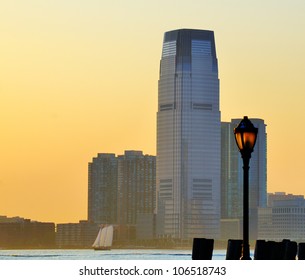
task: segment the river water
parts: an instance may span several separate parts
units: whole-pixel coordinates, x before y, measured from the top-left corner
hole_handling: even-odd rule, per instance
[[[156,249],[115,249],[108,251],[97,251],[86,249],[81,250],[0,250],[0,260],[192,260],[192,254],[191,250],[178,250]],[[213,250],[213,260],[225,260],[226,250]]]

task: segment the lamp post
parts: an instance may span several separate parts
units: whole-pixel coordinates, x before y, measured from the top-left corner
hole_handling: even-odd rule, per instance
[[[243,179],[243,248],[242,253],[241,260],[250,260],[249,231],[249,163],[256,141],[258,129],[254,127],[252,123],[246,115],[244,117],[237,127],[234,130],[235,140],[242,157],[243,161],[244,178]]]

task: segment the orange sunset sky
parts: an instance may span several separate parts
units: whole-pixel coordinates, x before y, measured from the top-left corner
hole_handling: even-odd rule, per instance
[[[165,31],[182,28],[206,29],[215,31],[216,48],[219,66],[221,120],[226,121],[247,115],[251,118],[263,118],[267,124],[268,142],[268,192],[282,191],[295,194],[305,194],[305,16],[305,0],[282,1],[212,0],[159,0],[149,1],[141,0],[115,1],[93,0],[27,0],[1,0],[0,5],[0,126],[1,132],[0,159],[0,215],[20,216],[40,221],[73,222],[87,218],[87,180],[88,163],[100,152],[124,153],[124,150],[143,150],[144,154],[156,154],[156,132],[157,86],[163,35]]]

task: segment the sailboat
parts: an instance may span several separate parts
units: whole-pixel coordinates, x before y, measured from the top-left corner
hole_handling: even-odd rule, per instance
[[[103,227],[101,227],[95,240],[92,246],[94,249],[95,250],[110,250],[112,245],[113,237],[113,227],[112,225],[108,225],[102,228]]]

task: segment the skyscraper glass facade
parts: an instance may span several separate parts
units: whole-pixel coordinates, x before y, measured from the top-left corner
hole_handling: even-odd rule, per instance
[[[160,68],[157,123],[157,192],[158,212],[157,219],[158,223],[157,234],[169,236],[173,238],[188,239],[195,237],[210,237],[215,238],[219,237],[220,205],[220,123],[218,66],[213,31],[182,29],[166,32],[164,38]]]

